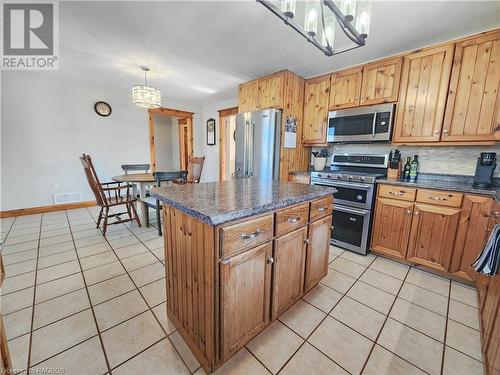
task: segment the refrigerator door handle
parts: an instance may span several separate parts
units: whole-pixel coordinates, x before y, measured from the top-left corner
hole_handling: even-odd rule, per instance
[[[247,175],[251,177],[254,173],[253,162],[254,136],[254,125],[256,125],[252,122],[249,122],[248,133],[247,140],[248,138],[248,158],[247,162],[248,166],[248,171]]]
[[[249,121],[247,120],[244,125],[244,133],[243,152],[243,176],[246,176],[248,172],[247,158],[248,150],[248,129]]]

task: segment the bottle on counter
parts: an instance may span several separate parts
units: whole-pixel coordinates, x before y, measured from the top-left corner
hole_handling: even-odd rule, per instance
[[[407,157],[407,159],[403,169],[403,179],[405,180],[409,180],[410,178],[411,159],[411,158],[412,157]]]
[[[414,181],[417,179],[418,175],[418,168],[419,164],[418,159],[418,155],[414,155],[414,158],[412,162],[411,162],[409,175],[410,179],[410,181]]]

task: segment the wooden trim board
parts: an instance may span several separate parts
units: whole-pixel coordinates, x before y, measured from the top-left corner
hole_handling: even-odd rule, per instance
[[[0,218],[4,218],[29,215],[33,214],[44,213],[63,210],[70,209],[75,209],[80,208],[91,207],[96,205],[96,201],[84,201],[80,202],[71,203],[63,204],[56,204],[44,206],[26,208],[10,210],[0,211]]]
[[[224,109],[218,111],[219,115],[219,130],[218,128],[219,136],[219,180],[222,181],[227,179],[226,173],[226,163],[227,159],[226,144],[225,117],[226,117],[238,114],[238,107],[234,107],[230,108]]]

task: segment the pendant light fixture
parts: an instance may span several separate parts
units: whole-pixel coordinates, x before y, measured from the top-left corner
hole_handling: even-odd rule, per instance
[[[133,104],[143,108],[157,108],[161,107],[161,94],[160,90],[147,85],[147,73],[151,69],[147,66],[141,66],[140,69],[144,71],[145,85],[137,85],[132,88],[132,98]]]
[[[257,0],[284,22],[323,52],[327,56],[331,56],[364,46],[369,30],[372,4],[372,0]],[[346,37],[349,45],[337,46],[343,42],[338,42],[334,46],[335,30],[341,30]]]

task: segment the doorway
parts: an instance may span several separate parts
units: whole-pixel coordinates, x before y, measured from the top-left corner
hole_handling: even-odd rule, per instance
[[[166,108],[149,109],[150,156],[151,171],[160,171],[187,170],[189,156],[192,155],[193,149],[192,127],[193,113],[189,112]]]
[[[235,171],[235,142],[236,120],[236,116],[238,112],[238,106],[217,111],[219,112],[219,179],[222,181],[231,179]]]

